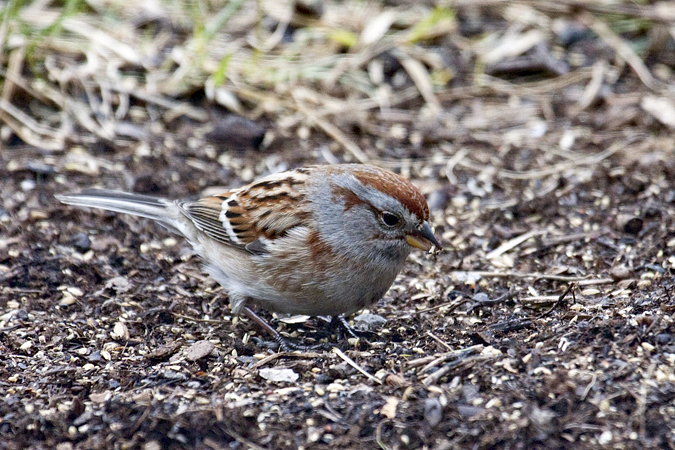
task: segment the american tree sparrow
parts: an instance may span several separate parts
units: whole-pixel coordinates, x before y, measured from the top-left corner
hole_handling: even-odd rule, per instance
[[[173,201],[142,195],[105,190],[91,190],[56,197],[65,204],[99,208],[150,218],[172,231],[185,236],[206,263],[206,271],[228,291],[233,314],[244,313],[272,334],[284,349],[288,347],[279,334],[248,307],[252,303],[274,312],[323,316],[347,315],[379,301],[392,284],[413,247],[428,251],[433,247],[441,248],[428,223],[429,211],[425,198],[413,184],[392,172],[371,165],[346,164],[307,167],[270,175],[243,187],[195,201]]]

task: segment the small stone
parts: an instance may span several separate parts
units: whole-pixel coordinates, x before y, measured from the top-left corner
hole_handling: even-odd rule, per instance
[[[623,265],[617,265],[610,270],[610,276],[613,280],[618,281],[630,278],[632,277],[632,271],[627,267]]]
[[[91,241],[89,237],[86,233],[79,232],[70,239],[70,243],[78,252],[83,253],[87,252],[91,247]]]
[[[214,344],[207,340],[202,340],[196,342],[187,349],[186,354],[186,359],[191,362],[194,362],[207,356],[211,354],[215,348]]]
[[[432,428],[436,426],[442,420],[443,414],[443,408],[438,398],[427,398],[424,403],[424,417],[427,422]]]
[[[367,331],[374,331],[380,328],[385,324],[387,320],[383,317],[379,315],[373,314],[366,314],[364,313],[354,317],[354,328],[358,331],[364,332]]]
[[[20,186],[23,191],[29,191],[35,189],[35,188],[37,184],[36,184],[35,180],[29,179],[23,179],[25,180],[21,181]]]
[[[155,359],[159,360],[168,358],[176,352],[182,346],[182,341],[178,340],[169,344],[164,345],[157,348],[145,356],[149,359]]]
[[[385,378],[384,382],[388,386],[396,387],[400,387],[408,384],[407,380],[396,374],[388,374]]]
[[[187,375],[183,373],[175,371],[176,370],[166,370],[162,372],[161,371],[161,376],[169,380],[178,381],[184,381],[188,379]]]
[[[307,432],[307,442],[310,443],[315,443],[319,441],[322,437],[324,433],[323,428],[321,427],[308,427]]]
[[[253,148],[257,149],[261,144],[264,138],[266,131],[264,127],[253,121],[230,113],[229,115],[213,118],[212,122],[213,130],[206,136],[210,141],[220,144],[225,144],[231,148]]]
[[[598,439],[598,443],[601,445],[605,445],[609,444],[612,440],[613,436],[611,431],[607,430],[600,435]]]
[[[458,405],[457,407],[457,411],[461,416],[466,417],[471,417],[476,415],[483,414],[486,410],[483,408],[474,406],[466,405]]]
[[[109,391],[105,391],[103,392],[90,394],[89,398],[92,402],[97,403],[102,403],[109,399],[111,395]]]
[[[116,338],[124,340],[128,340],[130,336],[128,329],[125,323],[123,322],[117,322],[114,327],[113,332],[113,333]]]
[[[151,440],[146,442],[143,446],[143,450],[161,450],[162,446],[161,445],[158,441],[154,440]]]
[[[394,419],[396,417],[396,413],[399,402],[398,398],[391,396],[387,396],[389,397],[385,397],[386,403],[381,407],[380,413],[390,419]]]
[[[63,291],[63,296],[59,303],[64,306],[69,306],[75,303],[76,303],[76,299],[70,292],[66,291]]]
[[[656,335],[656,339],[659,344],[666,344],[670,343],[672,339],[672,335],[668,333],[661,333]]]
[[[272,368],[264,368],[259,371],[259,374],[263,379],[274,382],[296,382],[300,376],[291,369],[285,368],[280,369]]]
[[[642,230],[643,226],[643,220],[639,217],[632,214],[618,214],[616,221],[617,227],[619,230],[629,234],[636,235]]]

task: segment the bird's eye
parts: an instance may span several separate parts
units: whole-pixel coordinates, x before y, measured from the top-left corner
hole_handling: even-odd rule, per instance
[[[400,224],[401,220],[398,216],[392,213],[388,212],[383,212],[381,216],[381,221],[382,219],[383,224],[389,227],[394,227]]]

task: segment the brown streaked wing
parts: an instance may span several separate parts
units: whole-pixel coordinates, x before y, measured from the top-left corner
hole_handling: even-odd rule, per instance
[[[304,206],[304,189],[298,189],[305,181],[306,177],[304,173],[289,172],[286,177],[277,174],[261,180],[241,189],[212,197],[205,197],[195,202],[181,205],[187,217],[193,221],[196,227],[217,241],[227,245],[242,247],[249,245],[261,238],[274,239],[284,235],[288,230],[304,223],[309,219],[309,213]],[[220,220],[224,210],[230,229]]]

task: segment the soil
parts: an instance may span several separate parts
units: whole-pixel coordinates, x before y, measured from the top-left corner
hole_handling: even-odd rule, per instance
[[[530,62],[490,67],[488,83],[479,86],[469,63],[452,40],[434,41],[456,74],[436,95],[439,110],[419,95],[388,109],[336,113],[329,118],[373,162],[409,177],[426,195],[432,211],[432,224],[446,249],[435,255],[414,251],[394,285],[378,304],[347,319],[365,330],[359,339],[347,338],[320,318],[291,318],[258,312],[291,341],[305,344],[332,343],[336,349],[277,353],[253,322],[231,316],[226,293],[203,272],[200,260],[183,239],[145,219],[61,205],[53,195],[95,186],[179,199],[241,185],[269,172],[306,165],[353,161],[359,158],[324,128],[300,123],[288,128],[274,110],[237,119],[199,94],[181,98],[210,117],[204,122],[181,114],[130,123],[143,133],[77,143],[57,151],[27,144],[17,137],[3,138],[0,168],[0,448],[285,449],[448,449],[675,448],[675,136],[664,109],[672,97],[646,86],[630,66],[618,64],[613,48],[595,34],[568,45],[551,38],[561,53],[529,53]],[[673,85],[673,37],[646,61],[649,70],[667,74],[658,82]],[[458,34],[468,39],[479,24],[482,31],[505,30],[506,24],[485,13],[462,19]],[[587,105],[581,97],[601,68],[600,87]],[[587,59],[581,66],[560,68],[549,60],[571,64],[581,55]],[[343,93],[317,83],[314,87],[342,99]],[[400,89],[416,89],[409,77]]]

